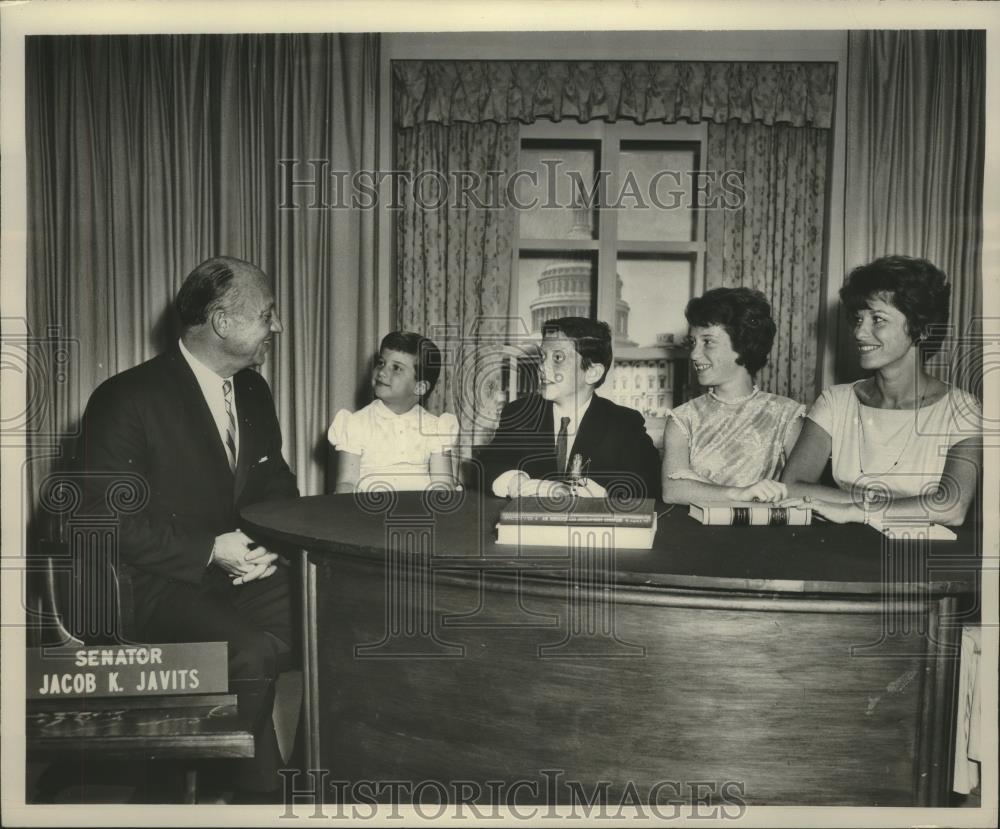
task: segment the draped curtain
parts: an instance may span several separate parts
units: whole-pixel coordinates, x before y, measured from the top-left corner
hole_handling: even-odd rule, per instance
[[[848,175],[846,185],[846,264],[848,269],[888,254],[903,254],[928,258],[948,275],[952,286],[950,323],[959,336],[977,333],[976,322],[982,311],[982,211],[985,135],[985,74],[986,40],[984,31],[862,31],[849,33]],[[979,364],[974,355],[952,351],[955,342],[949,339],[930,367],[944,379],[956,381],[977,392],[981,378],[963,375],[961,362]],[[840,328],[840,373],[845,380],[857,376],[857,360],[846,327]]]
[[[398,316],[400,327],[418,331],[433,339],[446,356],[441,376],[427,403],[433,412],[450,411],[457,414],[461,430],[460,444],[465,447],[487,441],[490,421],[480,416],[489,399],[499,351],[491,358],[487,343],[498,344],[506,333],[516,217],[504,194],[491,186],[489,171],[513,171],[518,157],[517,124],[484,123],[443,125],[427,122],[397,132],[397,161],[399,169],[411,172],[436,171],[448,180],[474,184],[461,199],[447,197],[447,204],[437,205],[449,192],[442,183],[437,193],[415,182],[404,201],[406,208],[397,220]]]
[[[769,299],[778,331],[767,365],[758,373],[757,382],[764,389],[810,404],[818,392],[819,339],[818,328],[823,292],[823,251],[829,130],[780,124],[769,127],[759,123],[743,124],[732,122],[708,125],[708,157],[711,170],[743,170],[744,204],[737,210],[713,209],[706,212],[706,288],[747,286],[761,291]]]
[[[422,122],[449,124],[456,122],[480,123],[484,121],[533,123],[539,117],[556,121],[571,117],[583,123],[592,120],[674,123],[680,121],[702,121],[805,125],[830,128],[834,97],[835,65],[827,63],[678,62],[655,61],[397,61],[393,63],[396,128],[406,128]]]
[[[413,141],[408,135],[434,125],[440,132],[461,130],[465,141],[490,140],[494,124],[515,125],[539,120],[628,120],[641,123],[709,122],[708,170],[740,172],[748,199],[742,210],[706,210],[706,287],[750,285],[763,291],[772,303],[779,330],[771,364],[759,378],[766,389],[810,403],[817,393],[817,325],[820,313],[829,131],[832,122],[836,69],[832,63],[489,61],[399,61],[393,63],[395,128],[401,146]],[[455,308],[436,293],[478,287],[433,274],[469,237],[425,234],[422,255],[400,256],[400,315],[403,320],[422,318],[425,324],[445,321],[440,310]],[[508,250],[496,249],[502,265],[486,283],[494,296],[501,296],[511,276],[505,270],[513,253],[513,236]],[[401,246],[412,248],[414,219],[408,215],[403,223]],[[417,156],[398,157],[405,169],[415,173]],[[420,303],[439,310],[421,318]]]
[[[202,260],[220,253],[248,259],[273,277],[279,314],[285,327],[261,371],[272,385],[285,442],[284,451],[305,494],[323,491],[327,456],[325,430],[337,408],[356,408],[360,380],[375,344],[374,213],[323,207],[334,200],[322,176],[333,170],[375,169],[379,38],[369,35],[181,35],[177,36],[30,37],[27,43],[28,298],[29,328],[36,334],[56,327],[59,337],[75,341],[77,352],[67,376],[51,370],[29,378],[29,396],[46,400],[39,434],[72,436],[91,391],[104,379],[154,356],[177,337],[170,304],[185,276]],[[34,486],[57,461],[37,438],[33,451]]]

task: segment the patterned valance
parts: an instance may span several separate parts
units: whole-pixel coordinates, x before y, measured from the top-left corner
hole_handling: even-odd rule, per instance
[[[482,122],[486,121],[531,123],[539,118],[559,121],[563,119],[648,122],[708,121],[777,124],[829,128],[832,121],[836,67],[835,63],[628,61],[413,61],[393,61],[395,118],[397,127],[410,127],[419,123]]]

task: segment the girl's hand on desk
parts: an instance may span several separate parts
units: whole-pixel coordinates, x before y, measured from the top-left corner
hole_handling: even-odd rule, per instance
[[[788,497],[787,486],[779,481],[768,479],[763,479],[751,485],[737,489],[738,497],[734,500],[740,500],[766,502],[777,502]]]

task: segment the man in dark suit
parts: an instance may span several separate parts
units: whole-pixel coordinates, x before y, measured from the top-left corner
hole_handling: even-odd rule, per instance
[[[573,472],[574,455],[579,457],[588,486],[581,494],[601,496],[607,491],[639,497],[660,498],[660,457],[645,429],[642,414],[593,394],[604,380],[612,362],[611,330],[606,323],[578,317],[566,317],[547,321],[542,327],[540,392],[514,401],[504,407],[493,441],[477,453],[484,470],[484,482],[499,497],[549,494]]]
[[[88,475],[87,498],[98,512],[116,475],[141,476],[149,492],[143,508],[121,519],[117,529],[119,565],[132,576],[137,630],[124,632],[132,639],[147,642],[228,641],[230,686],[237,694],[241,713],[255,721],[255,760],[238,762],[235,784],[244,801],[269,800],[280,786],[278,749],[271,717],[274,679],[291,658],[294,629],[286,568],[277,555],[238,529],[240,508],[257,501],[298,495],[295,479],[282,456],[281,434],[268,384],[252,367],[262,363],[274,334],[282,332],[269,279],[253,264],[227,257],[217,257],[200,264],[186,279],[175,300],[183,331],[179,341],[164,354],[106,380],[91,396],[84,418],[82,460]]]

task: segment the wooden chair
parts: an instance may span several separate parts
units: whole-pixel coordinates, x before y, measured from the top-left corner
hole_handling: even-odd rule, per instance
[[[30,561],[27,602],[28,612],[29,645],[43,647],[70,644],[117,644],[126,641],[129,633],[134,630],[134,603],[131,578],[112,562],[74,559],[69,543],[63,540],[43,539],[37,543],[37,553]],[[91,604],[84,601],[86,594],[103,593],[104,602]],[[103,584],[103,590],[97,591],[98,580]]]
[[[37,780],[35,800],[52,801],[62,785],[80,777],[85,767],[105,769],[103,776],[114,778],[137,761],[177,760],[183,779],[183,803],[197,803],[197,770],[191,761],[215,758],[252,758],[254,749],[252,729],[238,714],[235,694],[215,694],[182,700],[166,697],[130,697],[118,699],[77,699],[30,701],[27,706],[26,737],[28,760],[54,761]],[[39,543],[39,553],[30,569],[28,604],[29,616],[29,643],[37,647],[107,644],[123,642],[134,627],[131,582],[109,562],[87,562],[83,571],[72,561],[69,546],[64,542],[47,540]],[[102,608],[80,606],[79,587],[87,591],[95,585],[78,583],[81,571],[103,581],[112,605]]]

